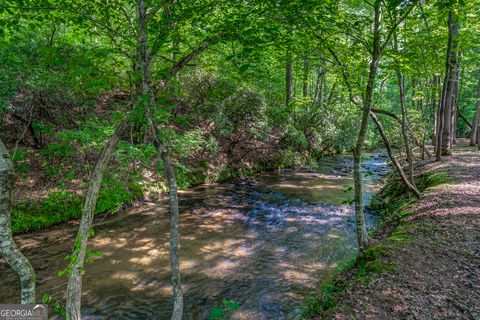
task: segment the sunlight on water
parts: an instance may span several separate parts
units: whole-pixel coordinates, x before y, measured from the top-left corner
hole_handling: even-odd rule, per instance
[[[254,179],[246,179],[219,185],[202,186],[181,192],[181,237],[180,257],[185,296],[185,319],[208,319],[209,312],[225,298],[236,300],[241,309],[236,316],[240,319],[290,319],[300,312],[299,307],[306,297],[315,294],[324,282],[328,280],[337,266],[353,255],[356,249],[353,208],[344,203],[352,198],[352,192],[345,189],[353,183],[350,176],[351,160],[347,157],[333,157],[322,160],[317,171],[288,170],[258,174]],[[86,319],[169,319],[171,310],[170,264],[168,252],[169,222],[165,201],[157,205],[149,205],[122,214],[95,227],[96,235],[91,242],[92,249],[102,251],[104,255],[86,268],[83,302]],[[54,275],[65,267],[64,256],[68,254],[76,229],[65,227],[61,233],[58,229],[22,236],[18,239],[38,272],[39,294],[48,293],[57,298],[62,296],[66,286],[66,280]],[[384,154],[375,154],[364,164],[366,192],[364,200],[369,201],[379,177],[387,171]],[[0,301],[13,302],[19,297],[11,296],[18,286],[16,276],[2,263],[1,274]],[[373,217],[367,216],[368,225],[375,223]]]

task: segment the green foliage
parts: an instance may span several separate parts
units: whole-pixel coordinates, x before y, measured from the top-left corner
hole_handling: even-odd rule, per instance
[[[28,173],[30,166],[27,160],[28,160],[28,152],[29,151],[24,148],[17,148],[12,154],[12,159],[16,172],[22,174],[20,175],[24,175],[28,174]]]
[[[233,300],[224,299],[222,302],[222,305],[217,307],[213,309],[212,310],[209,317],[210,320],[221,320],[226,319],[224,320],[230,319],[234,320],[233,314],[239,309],[239,305]]]
[[[451,176],[444,172],[436,172],[434,173],[423,173],[420,177],[418,184],[419,182],[419,188],[423,191],[427,189],[452,182],[453,180]]]
[[[50,194],[46,199],[35,201],[23,201],[16,203],[12,210],[12,231],[14,234],[43,229],[73,219],[77,219],[81,217],[81,211],[83,204],[83,197],[71,193],[66,191],[58,191]],[[102,184],[97,203],[95,214],[106,213],[116,213],[124,206],[143,196],[143,191],[137,183],[131,182],[126,185],[112,177],[108,177]]]
[[[28,201],[19,202],[12,208],[12,233],[21,233],[29,231],[42,229],[80,216],[82,201],[80,197],[64,191],[59,191],[51,194],[46,199],[34,202]]]
[[[65,317],[67,316],[66,311],[66,309],[61,300],[56,300],[53,306],[54,311],[63,317]],[[41,297],[42,304],[44,304],[49,305],[53,300],[52,296],[51,296],[47,294],[43,294],[42,299]]]
[[[294,127],[288,127],[281,141],[282,142],[289,146],[292,150],[297,151],[303,151],[307,149],[308,149],[309,145],[304,133]]]

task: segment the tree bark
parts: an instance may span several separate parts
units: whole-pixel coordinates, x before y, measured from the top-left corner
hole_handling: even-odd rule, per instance
[[[408,136],[408,116],[407,112],[405,92],[404,83],[404,78],[400,70],[397,70],[397,76],[399,89],[400,101],[402,113],[402,119],[401,124],[402,134],[406,152],[408,165],[408,177],[411,184],[415,186],[414,180],[413,157]]]
[[[151,73],[148,47],[147,22],[147,9],[145,4],[145,0],[137,0],[137,17],[139,28],[138,48],[141,56],[142,74],[142,85],[143,95],[149,99],[144,99],[146,106],[148,124],[156,146],[158,151],[162,158],[164,166],[164,170],[167,180],[169,188],[170,222],[170,256],[174,302],[171,320],[181,320],[183,315],[183,296],[181,284],[181,277],[178,250],[179,246],[179,212],[177,186],[174,165],[166,149],[157,132],[158,130],[153,120],[151,107],[155,105],[155,101],[151,83]]]
[[[34,128],[32,119],[28,120],[12,112],[13,113],[10,113],[14,118],[19,120],[24,123],[28,130],[31,136],[34,143],[34,145],[33,145],[35,149],[40,149],[42,146],[42,142],[35,130]]]
[[[81,320],[81,304],[82,280],[84,273],[84,266],[87,249],[87,243],[91,230],[97,201],[101,184],[103,178],[103,174],[120,139],[127,130],[129,122],[125,120],[117,127],[113,135],[109,138],[98,159],[94,169],[90,177],[89,184],[84,203],[80,225],[77,234],[73,251],[71,255],[71,263],[68,268],[67,274],[69,275],[67,288],[66,309],[68,316],[73,320]]]
[[[307,58],[306,57],[304,61],[303,80],[303,98],[306,98],[308,95],[309,75],[310,71],[310,66],[309,62]]]
[[[209,38],[204,41],[201,45],[194,50],[192,51],[186,56],[176,63],[174,65],[170,70],[169,72],[169,76],[173,77],[174,76],[183,68],[188,65],[189,61],[190,62],[198,56],[203,52],[208,49],[211,45],[215,43],[219,40],[225,37],[225,34],[221,34]]]
[[[374,28],[373,49],[369,72],[369,75],[363,102],[363,110],[359,133],[353,154],[354,158],[353,168],[354,174],[354,198],[357,234],[357,239],[359,247],[360,256],[362,256],[365,250],[368,246],[368,236],[366,230],[364,213],[363,208],[363,190],[361,172],[360,170],[362,153],[366,135],[368,128],[368,124],[372,106],[372,102],[376,76],[381,55],[380,32],[381,1],[376,0],[374,4]]]
[[[458,38],[459,28],[460,28],[457,15],[451,10],[449,13],[448,23],[449,29],[449,35],[447,51],[446,74],[444,84],[444,93],[442,96],[442,108],[443,110],[441,122],[442,123],[441,138],[438,144],[437,159],[440,160],[441,156],[446,156],[451,155],[452,139],[452,111],[454,99],[454,92],[458,63]]]
[[[434,128],[435,132],[434,136],[432,140],[432,144],[434,148],[434,153],[436,154],[437,147],[439,135],[440,121],[440,107],[441,103],[440,102],[441,98],[439,97],[438,102],[437,104],[437,96],[439,96],[439,91],[438,89],[440,85],[439,83],[440,83],[439,75],[435,75],[432,80],[432,105],[434,120]]]
[[[14,185],[15,177],[13,164],[7,149],[0,139],[0,251],[5,260],[12,269],[16,272],[20,279],[21,291],[21,304],[36,304],[36,280],[34,270],[28,259],[20,251],[13,240],[11,228],[11,212],[12,196]]]
[[[400,164],[394,155],[389,141],[380,122],[376,116],[372,111],[370,115],[376,125],[381,136],[383,140],[388,153],[389,157],[394,165],[401,179],[405,185],[418,199],[421,197],[421,193],[418,190],[409,180],[405,174]]]
[[[452,129],[451,147],[456,144],[457,134],[458,109],[457,105],[458,99],[460,92],[460,80],[459,82],[460,74],[460,53],[458,53],[457,60],[455,67],[454,84],[452,100],[451,105],[452,103],[452,115],[451,119]]]
[[[472,125],[465,117],[460,111],[460,110],[457,109],[457,113],[459,117],[460,118],[462,119],[470,130],[472,130]]]
[[[285,101],[287,108],[292,98],[293,82],[293,74],[292,57],[290,47],[287,47],[286,54],[286,68],[285,73],[286,71],[286,84],[285,82],[286,88],[286,101]]]
[[[480,112],[480,77],[479,79],[477,89],[477,94],[476,109],[473,121],[471,128],[470,145],[473,146],[478,143],[478,136],[477,134],[479,122]]]

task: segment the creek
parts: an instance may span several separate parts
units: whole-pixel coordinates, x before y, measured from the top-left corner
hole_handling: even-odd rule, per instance
[[[257,174],[251,177],[218,184],[200,186],[180,192],[181,224],[180,228],[181,240],[180,256],[185,303],[185,319],[208,319],[211,310],[225,299],[233,300],[241,306],[235,317],[239,319],[292,319],[301,312],[300,307],[307,297],[317,294],[323,284],[331,280],[339,266],[353,257],[357,249],[356,243],[354,209],[347,202],[353,198],[352,161],[347,155],[321,159],[316,170],[292,169]],[[168,204],[166,200],[155,204],[145,204],[95,223],[95,236],[89,243],[92,249],[101,251],[103,255],[87,266],[83,284],[83,319],[170,319],[172,299],[168,250],[169,228]],[[66,279],[56,274],[66,266],[64,258],[70,251],[77,226],[71,223],[44,231],[17,236],[16,240],[37,271],[39,299],[45,292],[57,299],[65,293]],[[389,172],[386,155],[382,152],[373,152],[363,161],[364,203],[368,204],[379,185],[379,178]],[[15,274],[0,259],[0,302],[16,304],[19,299],[19,282]],[[377,219],[367,211],[367,223],[369,227],[375,225]]]

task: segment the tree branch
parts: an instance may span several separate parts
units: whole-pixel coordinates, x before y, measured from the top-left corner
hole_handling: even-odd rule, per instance
[[[342,72],[342,76],[347,87],[349,92],[349,97],[351,102],[358,106],[362,106],[362,103],[356,99],[353,93],[353,88],[349,80],[349,78],[344,65],[339,59],[335,52],[330,48],[328,48],[328,50],[331,54],[336,62],[340,67]]]
[[[388,44],[395,31],[399,25],[403,22],[413,9],[414,7],[413,5],[407,10],[406,14],[405,12],[400,18],[394,25],[390,30],[386,37],[385,36],[384,42],[381,46],[380,52],[384,52],[383,51]]]
[[[225,34],[220,34],[222,35],[217,35],[209,38],[205,41],[198,47],[192,51],[172,67],[169,72],[169,76],[175,76],[183,67],[187,66],[189,62],[190,62],[203,52],[212,44],[225,37]]]

